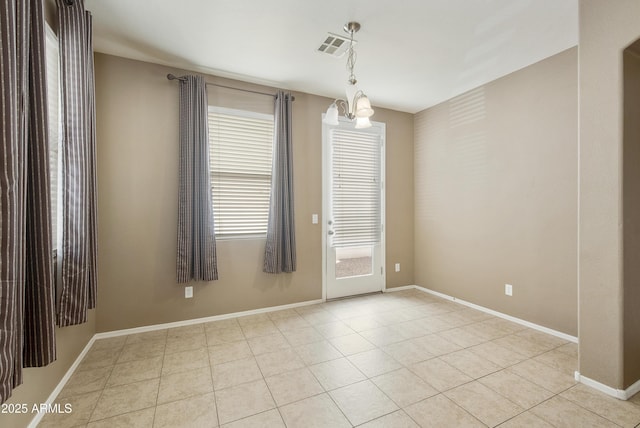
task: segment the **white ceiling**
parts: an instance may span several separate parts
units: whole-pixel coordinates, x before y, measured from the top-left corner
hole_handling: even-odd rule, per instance
[[[331,97],[342,96],[347,77],[345,58],[337,59],[316,51],[327,32],[343,34],[342,25],[351,20],[359,21],[363,27],[356,36],[358,60],[355,69],[360,88],[366,92],[374,105],[414,113],[531,64],[576,45],[578,40],[578,0],[211,0],[85,0],[85,5],[94,15],[94,49],[99,52],[198,71],[241,80]]]

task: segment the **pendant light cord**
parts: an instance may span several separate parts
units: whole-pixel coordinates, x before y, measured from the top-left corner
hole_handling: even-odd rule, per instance
[[[349,72],[349,78],[348,82],[352,85],[355,85],[357,82],[356,77],[354,73],[354,67],[357,59],[357,55],[353,48],[353,42],[354,30],[350,28],[349,34],[350,32],[350,44],[348,50],[347,62],[346,65]]]

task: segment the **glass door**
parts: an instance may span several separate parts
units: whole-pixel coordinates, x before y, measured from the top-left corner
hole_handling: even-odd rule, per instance
[[[384,139],[385,133],[384,124],[374,122],[371,128],[355,130],[352,122],[344,120],[337,126],[323,124],[324,163],[323,168],[324,195],[325,271],[325,290],[327,299],[380,291],[384,289],[385,275],[383,267],[384,255]]]

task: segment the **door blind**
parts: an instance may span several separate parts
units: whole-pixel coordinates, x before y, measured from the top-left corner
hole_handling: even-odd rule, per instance
[[[332,247],[351,247],[373,245],[380,242],[381,236],[381,176],[380,172],[381,158],[381,135],[372,133],[338,129],[333,129],[330,134],[332,163],[332,178],[331,189],[332,193],[331,210],[334,234],[331,241]]]
[[[271,183],[273,128],[273,117],[268,115],[210,107],[208,117],[210,148],[210,169],[212,189],[212,200],[216,235],[223,237],[258,235],[265,235],[267,229]]]

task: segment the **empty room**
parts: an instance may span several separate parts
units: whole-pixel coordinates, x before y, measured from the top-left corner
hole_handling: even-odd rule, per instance
[[[403,1],[201,0],[0,0],[0,148],[0,427],[328,427],[640,427],[640,2],[636,0],[409,0]]]

